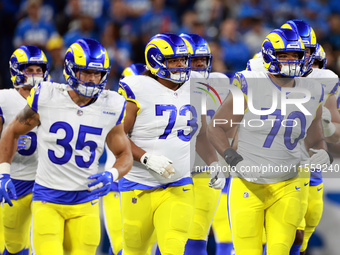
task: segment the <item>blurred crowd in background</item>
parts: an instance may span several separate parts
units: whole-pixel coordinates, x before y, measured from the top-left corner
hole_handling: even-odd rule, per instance
[[[51,79],[56,82],[65,82],[63,76],[63,59],[66,49],[79,38],[92,38],[100,41],[107,50],[110,57],[112,67],[107,89],[114,89],[124,68],[133,63],[144,63],[144,48],[150,38],[154,35],[162,32],[185,33],[192,32],[203,36],[209,43],[213,53],[213,71],[223,72],[229,75],[237,71],[245,70],[248,59],[261,49],[261,45],[265,37],[271,30],[279,27],[289,19],[302,19],[311,25],[315,30],[318,42],[324,47],[328,61],[328,68],[340,75],[340,5],[337,0],[195,0],[19,0],[0,0],[0,49],[1,53],[0,64],[0,89],[12,87],[9,73],[8,62],[11,55],[16,48],[23,44],[36,45],[45,51],[49,60]]]

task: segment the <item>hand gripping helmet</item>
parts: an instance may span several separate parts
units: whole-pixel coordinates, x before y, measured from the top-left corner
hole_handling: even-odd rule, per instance
[[[211,73],[212,58],[212,54],[209,46],[205,39],[203,38],[199,35],[193,33],[189,33],[185,34],[181,34],[180,36],[184,41],[185,42],[189,52],[191,55],[191,63],[194,57],[206,57],[206,65],[201,67],[192,67],[191,65],[191,70],[197,71],[201,73],[205,78],[208,78],[210,71]]]
[[[315,33],[312,27],[311,27],[305,22],[301,20],[289,20],[280,28],[287,28],[295,30],[301,38],[304,44],[305,48],[310,48],[311,52],[311,53],[308,57],[306,54],[306,61],[303,72],[305,73],[306,72],[311,68],[314,61],[316,48],[317,41]]]
[[[64,75],[70,87],[78,93],[83,96],[93,98],[98,97],[105,87],[110,70],[109,59],[107,52],[101,44],[95,40],[91,39],[79,39],[74,43],[67,49],[64,61]],[[85,82],[80,79],[81,70],[101,71],[101,79],[98,84],[91,82]]]
[[[147,67],[151,72],[153,74],[161,78],[169,80],[175,83],[183,83],[189,79],[190,72],[189,61],[190,63],[189,53],[187,47],[185,43],[178,35],[171,33],[162,33],[156,35],[152,37],[146,46],[145,53],[145,58]],[[185,67],[172,68],[168,66],[168,60],[173,58],[177,58],[180,57],[184,57],[186,62]]]
[[[326,69],[327,61],[326,54],[323,48],[320,44],[317,43],[315,54],[314,64],[317,63],[318,63],[320,69]]]
[[[15,88],[19,88],[24,86],[28,86],[33,87],[43,81],[48,81],[48,64],[47,59],[43,51],[38,48],[38,47],[30,45],[24,45],[16,49],[12,55],[9,62],[10,69],[11,79]],[[28,77],[25,71],[26,67],[31,65],[37,65],[41,67],[43,71],[43,77],[40,78],[41,74],[31,74]],[[39,75],[39,77],[35,76]]]
[[[146,71],[147,69],[145,65],[140,63],[135,63],[137,64],[132,64],[124,69],[123,71],[120,79],[122,79],[126,77],[126,76],[133,75],[139,75]]]
[[[305,48],[303,43],[301,39],[297,33],[293,30],[284,28],[280,28],[272,31],[265,39],[262,45],[262,55],[265,68],[271,73],[276,74],[280,74],[284,76],[291,77],[297,77],[303,75],[303,70],[305,58]],[[298,52],[298,59],[278,59],[278,53],[287,52],[292,52],[290,51]]]

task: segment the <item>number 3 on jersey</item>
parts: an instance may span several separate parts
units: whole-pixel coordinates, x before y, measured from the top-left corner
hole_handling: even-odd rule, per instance
[[[57,133],[61,128],[65,133],[65,137],[62,139],[57,139],[56,143],[64,148],[64,153],[61,157],[57,157],[54,151],[49,149],[48,151],[48,155],[51,161],[56,164],[62,165],[68,162],[71,158],[73,149],[70,143],[74,136],[74,132],[71,125],[65,122],[60,121],[53,124],[50,129],[50,133]],[[75,150],[81,150],[87,146],[90,148],[90,156],[88,161],[84,161],[83,157],[78,155],[75,156],[75,161],[78,166],[84,168],[89,168],[93,162],[95,158],[95,151],[97,147],[96,142],[92,141],[85,141],[86,137],[86,134],[101,135],[102,133],[102,128],[91,127],[91,126],[80,125]]]
[[[191,137],[194,135],[198,128],[197,119],[197,113],[195,107],[188,104],[183,106],[179,109],[179,115],[182,116],[186,116],[187,112],[191,112],[192,116],[192,119],[187,121],[187,126],[191,126],[192,130],[189,134],[184,134],[184,130],[178,130],[177,132],[177,136],[182,140],[186,142],[190,141]],[[166,139],[170,133],[171,133],[176,121],[177,115],[177,109],[175,105],[155,105],[156,116],[163,116],[163,115],[165,111],[169,111],[170,112],[169,116],[169,120],[168,124],[165,129],[163,134],[159,136],[159,139]]]

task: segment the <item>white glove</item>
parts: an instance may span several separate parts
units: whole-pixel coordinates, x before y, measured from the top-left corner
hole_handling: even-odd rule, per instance
[[[313,169],[317,169],[321,168],[321,166],[325,164],[328,166],[333,162],[333,158],[326,150],[322,149],[312,149],[311,147],[310,152],[311,150],[314,154],[311,156],[310,161],[310,168]]]
[[[209,165],[210,173],[210,178],[209,187],[216,189],[223,189],[225,185],[226,181],[226,178],[222,172],[222,168],[219,164],[218,162],[214,162]]]
[[[235,171],[239,177],[240,177],[248,181],[249,182],[254,182],[260,177],[262,173],[262,168],[261,170],[260,166],[255,166],[254,163],[248,160],[241,160],[235,167]]]
[[[322,122],[324,137],[329,137],[333,135],[336,130],[336,128],[334,124],[332,123],[331,118],[331,114],[329,110],[325,107],[323,105],[322,110]]]
[[[147,153],[146,153],[141,157],[140,162],[144,165],[149,169],[153,171],[166,178],[171,178],[171,176],[175,174],[175,170],[172,165],[172,161],[166,157],[162,155],[154,155]]]

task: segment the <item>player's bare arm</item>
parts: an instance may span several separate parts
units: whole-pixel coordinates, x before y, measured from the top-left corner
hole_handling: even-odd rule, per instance
[[[305,140],[305,145],[308,151],[311,148],[318,149],[322,149],[323,147],[323,141],[324,141],[323,137],[321,121],[322,108],[320,105],[319,108],[317,110],[316,115],[313,121],[307,131],[307,134]]]
[[[1,136],[1,135],[3,127],[3,121],[1,117],[0,120],[0,138]]]
[[[40,125],[39,114],[34,111],[27,105],[16,117],[13,121],[10,122],[8,126],[3,132],[2,137],[0,141],[0,162],[6,162],[11,163],[13,157],[16,151],[19,136],[27,133],[35,127]]]
[[[128,173],[132,166],[133,160],[130,143],[124,131],[124,129],[123,124],[120,124],[116,126],[108,133],[106,140],[106,142],[110,150],[112,151],[116,158],[116,161],[113,167],[119,170],[119,178],[123,177],[124,175]]]
[[[213,145],[219,154],[223,156],[225,150],[231,147],[228,138],[227,133],[235,127],[235,124],[231,125],[233,123],[241,122],[243,118],[243,115],[233,115],[233,99],[232,94],[229,94],[225,101],[224,101],[222,105],[215,114],[212,120],[209,124],[208,129],[208,137],[210,141]],[[246,107],[246,101],[245,104]]]
[[[201,128],[197,137],[196,146],[196,150],[199,156],[204,160],[207,165],[209,165],[213,162],[219,161],[218,160],[215,149],[214,148],[208,139],[207,134],[207,126],[206,115],[202,115],[201,118],[202,124]]]
[[[137,113],[139,109],[135,103],[130,101],[127,101],[126,108],[126,115],[124,121],[124,132],[128,134],[132,129],[136,119]],[[141,157],[145,154],[145,151],[139,147],[137,146],[130,140],[131,149],[133,157],[133,159],[139,162]]]
[[[327,142],[331,143],[335,143],[339,141],[340,139],[340,114],[337,108],[337,100],[335,95],[333,94],[334,95],[330,95],[325,103],[325,107],[329,110],[331,117],[331,121],[335,126],[336,129],[335,130],[334,134],[330,136],[325,138]]]

